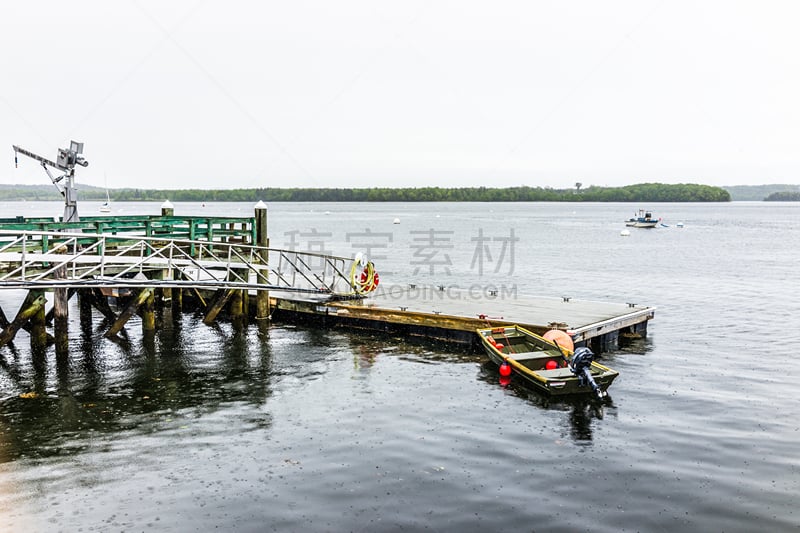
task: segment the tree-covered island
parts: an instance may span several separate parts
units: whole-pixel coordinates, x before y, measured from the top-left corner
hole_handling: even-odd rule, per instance
[[[202,189],[114,189],[109,191],[112,201],[161,201],[165,200],[195,202],[256,202],[260,200],[271,202],[289,201],[296,202],[540,202],[731,202],[731,195],[724,188],[695,184],[676,184],[644,183],[620,187],[577,186],[569,189],[560,189],[524,186],[501,188],[480,187],[466,188],[429,187],[411,188],[282,188]],[[39,185],[19,186],[0,186],[0,200],[59,200],[61,195],[51,186]],[[106,200],[106,190],[98,187],[79,186],[79,197],[85,200]]]

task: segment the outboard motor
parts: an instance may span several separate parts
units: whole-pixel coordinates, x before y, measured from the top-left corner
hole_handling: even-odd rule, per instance
[[[589,385],[592,389],[599,399],[603,399],[607,394],[599,388],[591,374],[591,365],[594,355],[592,351],[586,347],[579,347],[574,352],[569,364],[570,371],[579,378],[579,385],[584,386]]]

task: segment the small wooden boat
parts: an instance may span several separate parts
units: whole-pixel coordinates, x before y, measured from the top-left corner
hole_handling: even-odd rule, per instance
[[[507,327],[477,329],[482,344],[490,359],[498,365],[508,364],[512,371],[541,390],[552,395],[559,395],[593,393],[600,398],[605,398],[607,389],[619,373],[592,360],[594,355],[588,348],[577,348],[574,352],[516,325]]]
[[[660,219],[653,218],[651,212],[640,209],[637,215],[631,218],[626,221],[626,226],[632,227],[647,228],[653,228],[657,226],[660,221]]]

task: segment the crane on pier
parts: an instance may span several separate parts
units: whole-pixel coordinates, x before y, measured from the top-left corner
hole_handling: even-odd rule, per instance
[[[38,155],[15,145],[12,145],[15,153],[15,166],[18,166],[17,154],[25,155],[39,162],[53,183],[64,198],[65,204],[63,222],[79,222],[77,206],[77,190],[74,182],[75,166],[79,165],[85,167],[89,165],[83,156],[83,144],[72,140],[69,148],[59,148],[57,158],[55,162]],[[54,177],[48,168],[48,166],[65,172],[62,176]]]

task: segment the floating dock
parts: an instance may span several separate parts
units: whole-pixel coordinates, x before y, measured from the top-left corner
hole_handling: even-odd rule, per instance
[[[514,291],[485,293],[444,286],[427,286],[407,285],[382,288],[363,299],[338,301],[332,299],[274,291],[270,293],[274,317],[318,322],[328,326],[366,329],[452,342],[479,347],[475,329],[491,326],[519,325],[540,334],[550,329],[566,330],[572,336],[576,346],[588,346],[598,354],[619,348],[620,337],[642,337],[646,335],[648,321],[654,317],[655,308],[628,303],[623,304],[580,300],[519,295]]]

